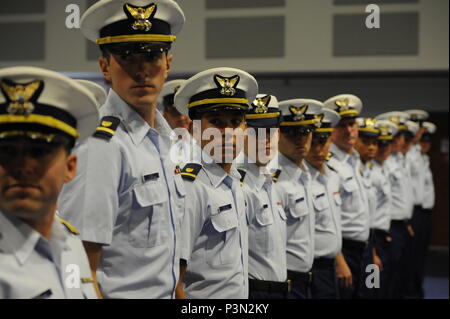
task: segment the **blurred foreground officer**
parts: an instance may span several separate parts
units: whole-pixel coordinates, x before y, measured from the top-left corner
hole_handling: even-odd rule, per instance
[[[192,133],[202,150],[201,164],[189,163],[182,170],[187,195],[184,215],[181,225],[181,242],[180,279],[177,289],[177,298],[248,299],[248,225],[244,193],[240,181],[240,175],[233,162],[243,146],[244,131],[246,127],[245,114],[256,95],[258,88],[256,80],[248,73],[238,69],[222,67],[203,71],[188,79],[175,95],[175,104],[181,114],[189,115],[193,122]]]
[[[411,266],[413,267],[411,282],[413,297],[418,298],[424,298],[423,280],[424,280],[428,249],[430,242],[432,227],[432,212],[435,201],[435,195],[433,178],[430,166],[430,160],[427,154],[430,150],[432,145],[432,134],[434,134],[436,130],[436,126],[430,122],[424,122],[422,125],[426,130],[419,141],[421,149],[421,154],[423,166],[423,187],[422,208],[413,216],[412,225],[415,235],[413,239],[413,260],[416,262]]]
[[[360,284],[362,259],[369,237],[369,209],[360,170],[361,162],[358,154],[354,147],[358,137],[358,126],[355,119],[360,113],[363,107],[362,102],[358,97],[350,94],[342,94],[331,98],[324,102],[325,106],[339,113],[341,119],[333,131],[332,136],[333,143],[330,148],[332,155],[329,164],[337,170],[341,179],[341,195],[342,201],[341,210],[342,232],[343,240],[342,253],[337,256],[336,269],[340,287],[340,298],[348,299],[357,297]]]
[[[55,216],[57,206],[56,201],[63,184],[73,179],[77,168],[77,157],[69,153],[77,140],[83,140],[94,131],[99,118],[95,99],[89,91],[75,81],[48,70],[31,67],[13,67],[0,70],[0,261],[0,299],[9,298],[30,298],[34,299],[57,298],[96,298],[96,284],[91,274],[88,260],[77,230],[67,222]]]
[[[177,244],[180,218],[185,196],[182,179],[169,157],[172,130],[156,108],[158,95],[171,68],[172,56],[167,52],[184,22],[184,16],[178,5],[172,1],[105,0],[97,2],[86,11],[81,20],[81,30],[88,39],[100,45],[103,56],[99,58],[100,67],[106,80],[112,84],[105,104],[100,108],[102,118],[95,134],[74,150],[79,158],[80,170],[75,179],[64,187],[60,200],[61,214],[78,227],[89,257],[92,271],[96,274],[103,294],[108,298],[173,298],[179,271]]]
[[[104,88],[100,85],[92,81],[81,79],[76,79],[77,82],[90,91],[93,95],[96,101],[97,108],[99,108],[106,102],[107,94]]]
[[[380,286],[371,297],[385,299],[387,298],[388,284],[388,276],[390,268],[390,262],[389,257],[392,239],[389,232],[390,228],[390,224],[392,199],[388,168],[385,163],[391,152],[393,139],[397,132],[397,126],[393,123],[387,120],[376,120],[376,127],[379,131],[378,142],[378,149],[374,158],[371,173],[371,179],[374,190],[376,200],[375,204],[375,208],[371,216],[371,244],[375,250],[378,259],[376,264],[380,267]]]
[[[339,114],[332,110],[326,109],[322,109],[323,117],[321,121],[321,126],[314,131],[313,135],[311,148],[306,158],[306,164],[311,174],[311,184],[313,207],[315,218],[315,226],[314,245],[315,249],[312,273],[311,293],[313,299],[338,299],[338,290],[335,266],[335,260],[337,255],[341,252],[342,242],[340,211],[341,200],[339,188],[340,188],[340,181],[339,176],[333,167],[327,164],[329,157],[329,149],[331,145],[331,136],[334,126],[339,122],[340,118]]]
[[[370,228],[369,243],[364,253],[363,259],[361,285],[359,294],[361,298],[375,298],[378,287],[369,287],[366,281],[367,272],[371,272],[370,268],[366,268],[370,265],[377,265],[380,271],[382,267],[381,262],[373,243],[374,238],[373,227],[376,203],[376,196],[375,189],[373,185],[373,179],[372,175],[373,163],[372,161],[376,154],[378,149],[378,142],[379,130],[375,125],[375,120],[371,118],[363,118],[361,117],[356,119],[358,126],[358,139],[355,145],[355,148],[359,153],[361,161],[360,171],[369,207],[370,220],[369,224]]]
[[[314,258],[314,231],[315,221],[310,184],[311,176],[304,161],[311,147],[312,133],[320,124],[319,114],[324,106],[320,101],[308,99],[294,99],[280,102],[279,106],[282,112],[283,119],[280,126],[279,154],[278,158],[279,170],[275,172],[276,183],[275,187],[287,217],[286,223],[287,227],[287,276],[291,283],[291,292],[288,298],[295,299],[305,299],[310,298],[311,271]]]
[[[269,161],[273,159],[278,150],[279,130],[281,115],[276,97],[272,95],[258,94],[246,115],[246,119],[248,127],[244,147],[244,157],[236,159],[246,197],[249,225],[249,299],[281,299],[286,298],[290,286],[287,281],[286,260],[286,216],[274,188],[274,183],[271,175],[267,168]]]
[[[381,114],[375,117],[378,120],[388,120],[397,125],[397,131],[392,144],[392,151],[390,157],[386,160],[385,164],[388,169],[392,196],[390,233],[392,237],[391,248],[389,258],[391,267],[387,273],[389,285],[388,294],[388,298],[400,298],[402,289],[401,280],[408,266],[404,265],[405,253],[411,234],[408,225],[410,216],[412,209],[411,186],[407,183],[410,183],[409,172],[406,167],[403,152],[405,148],[405,136],[408,131],[406,124],[410,116],[407,113],[395,111]]]

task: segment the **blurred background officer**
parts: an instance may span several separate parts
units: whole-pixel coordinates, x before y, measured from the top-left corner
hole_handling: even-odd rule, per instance
[[[280,102],[279,106],[283,117],[280,127],[280,133],[278,164],[281,171],[275,171],[275,178],[278,178],[275,187],[287,217],[286,223],[287,227],[287,275],[292,287],[288,298],[295,299],[305,299],[310,297],[311,271],[314,258],[314,233],[315,221],[310,184],[311,177],[308,168],[304,165],[304,161],[311,147],[312,133],[321,124],[318,117],[324,105],[319,101],[308,99],[294,99]]]
[[[340,297],[344,299],[356,298],[360,284],[363,254],[369,238],[369,209],[360,171],[361,162],[358,154],[354,147],[358,138],[358,127],[355,119],[360,113],[363,107],[362,102],[358,97],[350,94],[342,94],[330,98],[324,102],[325,107],[336,111],[342,117],[333,131],[332,137],[333,143],[330,148],[332,155],[329,164],[336,169],[341,179],[341,186],[340,190],[342,200],[341,213],[343,242],[342,253],[337,256],[336,269],[340,287]]]
[[[338,299],[338,290],[335,266],[335,260],[337,255],[341,252],[342,242],[340,211],[341,200],[339,191],[340,183],[339,176],[333,167],[327,164],[329,157],[329,149],[331,145],[331,136],[334,126],[339,122],[340,118],[339,114],[332,110],[326,109],[322,109],[321,113],[323,114],[320,127],[316,129],[313,133],[311,148],[306,158],[305,165],[311,173],[312,207],[315,215],[314,252],[314,261],[312,269],[311,295],[313,299]]]
[[[186,80],[180,79],[176,79],[165,83],[158,99],[158,109],[162,114],[174,131],[172,135],[175,143],[171,148],[170,153],[171,160],[177,165],[181,167],[190,162],[199,162],[200,160],[195,157],[194,147],[196,147],[194,141],[188,131],[190,125],[191,119],[186,115],[179,113],[174,104],[174,98],[175,94],[180,87]]]
[[[406,123],[409,130],[407,135],[408,147],[409,147],[405,155],[405,159],[409,168],[411,183],[413,208],[409,222],[414,236],[412,237],[407,250],[407,258],[406,262],[408,266],[407,275],[404,281],[404,293],[405,298],[420,298],[420,291],[414,287],[413,278],[418,264],[417,255],[414,250],[415,230],[413,225],[417,225],[416,218],[422,209],[425,167],[421,154],[420,145],[419,143],[422,135],[426,129],[421,125],[429,116],[427,112],[419,109],[413,109],[405,111],[410,117],[410,121]]]
[[[287,281],[286,260],[286,215],[274,189],[272,177],[266,165],[277,155],[279,136],[279,126],[281,119],[281,114],[276,96],[259,93],[246,114],[246,120],[248,127],[246,133],[243,154],[235,160],[240,172],[246,198],[249,226],[249,299],[281,299],[286,298],[290,287]]]
[[[107,94],[104,88],[98,84],[94,82],[87,80],[80,79],[76,79],[76,81],[90,91],[93,95],[96,101],[97,108],[99,108],[106,102]]]
[[[424,298],[424,291],[423,284],[425,273],[425,268],[427,261],[427,256],[431,235],[432,224],[431,221],[431,216],[435,201],[435,193],[432,173],[430,167],[430,160],[427,154],[430,150],[432,145],[432,135],[436,130],[436,125],[430,122],[423,122],[422,126],[425,130],[419,142],[421,150],[423,177],[423,192],[421,208],[413,217],[411,222],[415,235],[413,239],[413,258],[414,262],[411,266],[413,270],[411,280],[413,297],[420,298]]]
[[[177,289],[177,298],[248,299],[248,224],[244,194],[240,182],[240,175],[233,162],[243,146],[244,131],[246,127],[245,113],[256,96],[258,88],[257,83],[253,76],[242,70],[222,67],[203,71],[188,79],[175,95],[175,104],[179,112],[190,117],[193,121],[191,130],[202,152],[202,164],[190,163],[185,166],[181,173],[185,182],[187,195],[184,215],[181,225],[181,242],[180,279]]]
[[[70,153],[77,139],[82,141],[94,131],[99,118],[95,99],[90,92],[74,80],[48,70],[32,67],[13,67],[0,70],[0,246],[0,298],[30,298],[34,299],[47,298],[96,298],[96,283],[92,277],[87,257],[76,229],[68,223],[55,216],[57,205],[57,197],[64,183],[71,181],[75,177],[77,166],[77,156]]]
[[[180,87],[186,80],[182,79],[176,79],[165,83],[161,92],[158,98],[158,109],[162,114],[172,129],[179,128],[183,128],[188,129],[190,124],[191,120],[188,116],[181,114],[176,108],[174,104],[174,98],[175,94]]]
[[[370,221],[369,225],[372,230],[375,212],[376,200],[375,188],[373,187],[372,174],[373,163],[372,161],[376,154],[378,149],[378,141],[379,131],[375,125],[375,120],[371,118],[363,118],[361,117],[356,119],[358,127],[358,138],[355,147],[360,156],[361,162],[360,171],[367,200],[368,200]],[[364,252],[361,276],[360,297],[365,298],[374,298],[378,288],[368,287],[366,281],[368,266],[374,264],[381,270],[382,266],[373,243],[374,237],[373,233],[371,230],[369,237],[369,243]]]
[[[176,246],[184,197],[183,183],[168,155],[171,144],[171,128],[157,110],[157,98],[171,68],[172,57],[168,52],[184,22],[184,16],[179,6],[173,1],[106,0],[97,2],[86,11],[81,20],[81,30],[88,39],[98,44],[103,54],[98,60],[105,79],[112,87],[100,112],[103,117],[94,135],[75,150],[81,162],[81,168],[74,181],[64,187],[60,200],[61,214],[78,226],[88,254],[93,273],[97,275],[104,296],[110,298],[173,298],[179,272],[178,253]]]
[[[389,232],[390,226],[390,210],[392,202],[391,188],[389,178],[389,171],[384,163],[391,153],[393,137],[397,134],[397,126],[393,123],[387,120],[376,120],[375,126],[379,130],[378,143],[378,149],[374,158],[371,174],[371,179],[376,201],[374,211],[372,212],[370,226],[371,224],[371,243],[376,252],[377,260],[380,272],[380,284],[379,289],[375,289],[372,295],[367,297],[387,299],[388,279],[387,274],[389,273],[390,263],[389,264],[390,243],[392,239]]]
[[[403,152],[405,149],[405,136],[408,131],[406,123],[409,118],[408,113],[394,111],[378,115],[375,119],[388,120],[397,125],[398,132],[394,137],[391,154],[385,163],[389,171],[389,176],[391,187],[392,202],[391,209],[391,220],[390,233],[392,237],[391,248],[389,258],[391,267],[387,273],[389,285],[388,294],[388,298],[400,298],[402,288],[401,284],[402,272],[405,272],[407,265],[403,265],[405,257],[405,252],[411,233],[408,224],[412,208],[411,201],[411,192],[409,174],[406,168]]]

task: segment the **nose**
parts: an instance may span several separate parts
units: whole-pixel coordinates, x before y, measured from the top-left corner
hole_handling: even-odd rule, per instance
[[[147,62],[145,58],[143,55],[138,58],[136,63],[134,65],[133,63],[132,71],[134,75],[134,78],[136,82],[142,82],[149,78],[153,77],[153,76],[157,71],[155,65],[148,61]]]
[[[29,180],[31,176],[37,173],[36,172],[38,167],[37,166],[36,160],[35,160],[24,154],[20,154],[13,159],[15,160],[10,161],[6,166],[9,173],[12,177],[18,181]]]

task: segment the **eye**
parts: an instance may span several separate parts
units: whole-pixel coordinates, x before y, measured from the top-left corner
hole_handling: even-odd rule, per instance
[[[233,127],[237,127],[241,125],[239,124],[241,124],[243,120],[239,118],[240,119],[233,119],[232,121],[232,125]]]
[[[12,158],[17,157],[18,151],[16,147],[9,145],[4,145],[0,146],[0,158]]]
[[[220,127],[221,123],[221,120],[218,118],[210,118],[209,120],[210,124],[214,125],[212,126]]]
[[[162,56],[162,52],[153,52],[145,55],[145,60],[148,62],[155,62],[159,60]]]
[[[44,157],[52,153],[54,150],[53,148],[42,146],[32,146],[34,147],[30,147],[27,153],[29,154],[29,156],[34,158],[37,159]]]

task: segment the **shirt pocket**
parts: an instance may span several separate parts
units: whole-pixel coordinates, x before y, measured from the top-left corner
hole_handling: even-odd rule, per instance
[[[218,208],[219,213],[211,216],[211,228],[207,235],[206,248],[206,262],[212,266],[226,265],[234,262],[240,258],[238,238],[239,236],[237,214],[231,204],[220,206]]]
[[[271,236],[271,232],[273,228],[274,221],[272,213],[269,206],[265,203],[261,208],[259,212],[257,212],[255,217],[256,221],[256,229],[255,236],[257,247],[262,251],[266,253],[272,251],[273,247],[273,239]]]
[[[168,193],[167,186],[158,176],[158,179],[145,182],[134,187],[133,191],[133,206],[130,214],[128,227],[129,237],[129,242],[132,246],[137,248],[154,247],[162,244],[168,239],[168,233],[169,221],[166,219],[169,218],[167,200],[168,202]]]
[[[343,202],[341,206],[343,211],[354,212],[360,210],[360,198],[361,194],[358,191],[358,187],[356,179],[352,176],[345,179],[342,185],[344,190],[341,196],[342,202]]]
[[[342,204],[342,200],[341,195],[339,191],[337,191],[333,193],[333,198],[335,203],[339,208]]]
[[[322,193],[314,194],[313,199],[313,204],[315,211],[315,219],[316,229],[324,231],[328,229],[328,227],[330,220],[330,213],[329,204],[327,196],[325,192]]]
[[[352,176],[350,176],[345,179],[343,183],[343,187],[346,193],[352,193],[356,191],[358,187],[355,178]]]

